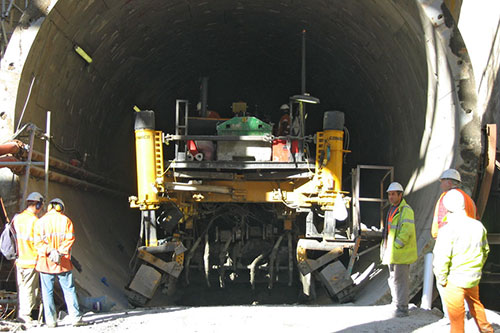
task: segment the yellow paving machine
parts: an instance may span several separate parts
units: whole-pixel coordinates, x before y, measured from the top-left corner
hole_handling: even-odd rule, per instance
[[[290,286],[301,281],[304,294],[311,295],[311,273],[317,274],[331,295],[342,301],[350,300],[353,283],[351,272],[359,248],[361,237],[359,218],[349,216],[351,197],[341,189],[344,154],[349,152],[344,142],[344,113],[337,111],[326,111],[323,117],[323,130],[306,136],[304,111],[306,103],[319,103],[319,99],[305,94],[292,96],[289,100],[289,121],[291,128],[287,135],[277,136],[271,125],[247,113],[246,102],[233,103],[234,117],[227,119],[208,116],[206,110],[200,110],[201,117],[190,117],[188,100],[176,100],[175,134],[168,134],[155,129],[155,116],[153,111],[136,111],[135,132],[138,194],[129,198],[130,206],[141,211],[141,243],[136,254],[142,264],[134,269],[135,274],[128,288],[133,302],[143,304],[152,298],[158,288],[174,290],[178,280],[188,285],[194,275],[199,276],[201,270],[206,286],[217,285],[223,289],[229,281],[243,281],[253,288],[260,283],[266,283],[270,290],[276,282],[285,283]],[[173,158],[166,159],[163,152],[167,144],[173,152]]]

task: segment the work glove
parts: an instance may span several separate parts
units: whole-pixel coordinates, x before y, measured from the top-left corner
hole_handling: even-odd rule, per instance
[[[61,263],[60,262],[61,255],[56,249],[52,249],[49,255],[49,259],[53,262],[57,264]]]

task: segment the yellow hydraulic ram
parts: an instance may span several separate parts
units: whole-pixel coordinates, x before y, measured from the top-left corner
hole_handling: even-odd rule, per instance
[[[136,112],[135,127],[136,157],[138,196],[130,200],[131,207],[138,207],[142,210],[152,210],[157,209],[160,202],[158,192],[162,192],[162,181],[158,182],[157,180],[162,178],[163,166],[163,155],[161,133],[160,131],[155,131],[155,121],[154,112],[149,110]]]
[[[342,187],[342,175],[343,153],[348,151],[343,150],[344,120],[344,113],[337,111],[328,111],[324,113],[323,126],[323,132],[317,132],[316,160],[316,171],[319,182],[322,186],[322,192],[329,191],[340,192]]]

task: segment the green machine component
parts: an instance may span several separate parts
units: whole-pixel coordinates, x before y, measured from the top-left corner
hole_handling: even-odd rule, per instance
[[[217,126],[217,134],[220,135],[243,136],[268,135],[272,134],[272,127],[268,124],[255,117],[234,117],[222,123]]]
[[[272,153],[272,145],[270,141],[262,140],[262,138],[257,138],[254,140],[219,141],[217,145],[217,160],[226,161],[270,161]],[[270,136],[272,133],[272,126],[254,117],[235,117],[222,123],[217,126],[217,134],[220,136],[250,136],[257,137]]]

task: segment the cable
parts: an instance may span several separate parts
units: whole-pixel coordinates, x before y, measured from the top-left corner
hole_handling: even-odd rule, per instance
[[[16,133],[19,129],[19,127],[23,118],[28,102],[31,94],[33,85],[35,80],[35,77],[34,74],[29,88],[28,94],[26,98],[25,103],[23,107],[19,121],[17,126]]]
[[[51,138],[49,138],[49,141],[59,152],[67,154],[71,154],[74,153],[78,159],[81,159],[82,156],[78,150],[74,148],[68,148],[64,147],[57,143]]]
[[[22,128],[17,130],[11,138],[11,140],[13,140],[17,138],[27,127],[31,125],[35,126],[35,125],[31,123],[27,123],[23,125]]]
[[[350,134],[348,128],[344,126],[345,137],[344,144],[344,150],[348,150],[349,149],[350,141]]]

